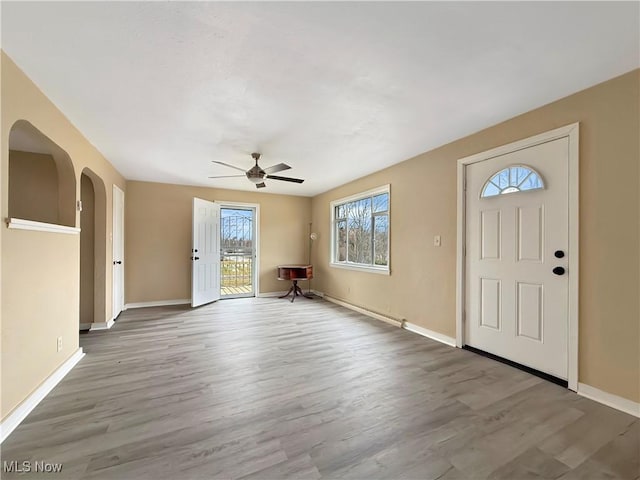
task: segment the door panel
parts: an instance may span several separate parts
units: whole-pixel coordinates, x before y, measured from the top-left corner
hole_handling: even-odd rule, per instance
[[[566,380],[568,368],[568,273],[556,276],[552,271],[557,265],[567,268],[569,255],[568,248],[568,138],[563,138],[466,166],[466,226],[465,343],[472,346]],[[482,190],[495,173],[512,166],[529,166],[539,173],[545,184],[545,188],[523,191],[511,188],[508,193],[481,198]],[[496,179],[498,190],[513,180],[520,181],[521,171],[511,170]],[[554,250],[562,250],[568,254],[562,259],[554,258]]]
[[[542,205],[538,205],[530,207],[518,207],[517,212],[518,217],[517,238],[518,255],[517,258],[520,262],[525,261],[542,262],[543,244],[544,240],[543,236],[544,214],[544,209]]]
[[[192,247],[192,293],[191,306],[195,307],[218,300],[220,296],[219,271],[220,267],[219,247],[220,209],[218,204],[194,197],[193,202]]]
[[[501,219],[499,210],[481,211],[481,237],[481,259],[499,259],[500,257]]]
[[[492,328],[496,330],[500,330],[500,319],[501,301],[500,297],[501,287],[501,281],[493,279],[481,278],[480,295],[480,325],[486,327]]]
[[[543,338],[542,333],[543,318],[542,314],[543,298],[542,299],[543,286],[539,284],[533,284],[521,282],[517,282],[517,296],[516,300],[517,304],[517,334],[541,342]]]

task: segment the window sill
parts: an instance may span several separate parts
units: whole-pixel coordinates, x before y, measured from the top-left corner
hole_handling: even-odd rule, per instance
[[[70,234],[80,234],[80,228],[48,223],[22,219],[12,218],[8,218],[6,221],[8,229],[28,230]]]
[[[329,266],[342,269],[351,270],[372,273],[384,275],[390,275],[391,273],[389,267],[382,267],[368,266],[356,264],[346,263],[336,263],[332,262]]]

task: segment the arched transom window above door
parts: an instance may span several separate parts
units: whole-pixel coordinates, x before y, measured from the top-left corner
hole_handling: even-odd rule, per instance
[[[503,194],[507,194],[540,189],[545,188],[541,175],[532,168],[524,165],[514,165],[503,169],[494,174],[487,180],[482,189],[481,194],[481,198],[491,197]]]

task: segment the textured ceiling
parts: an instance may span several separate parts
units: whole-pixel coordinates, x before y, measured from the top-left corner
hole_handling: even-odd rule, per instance
[[[640,66],[639,3],[583,2],[498,3],[418,2],[341,3],[69,2],[20,3],[2,2],[2,48],[127,179],[131,179],[252,190],[256,189],[246,178],[209,180],[208,176],[241,173],[210,162],[215,159],[249,169],[253,150],[263,153],[262,167],[285,161],[294,168],[281,174],[307,179],[302,185],[270,181],[264,192],[313,195],[403,160]]]

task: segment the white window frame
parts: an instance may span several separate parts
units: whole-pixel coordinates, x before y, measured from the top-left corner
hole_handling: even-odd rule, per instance
[[[390,183],[382,186],[335,200],[330,202],[330,222],[331,239],[330,266],[332,267],[358,271],[362,271],[386,275],[390,275],[391,271],[390,264],[391,264],[390,253],[391,223],[391,200]],[[387,193],[389,197],[389,203],[387,212],[388,224],[387,257],[387,266],[381,266],[353,263],[348,261],[340,262],[336,262],[336,222],[335,215],[336,207],[342,204],[352,202],[377,195]]]

